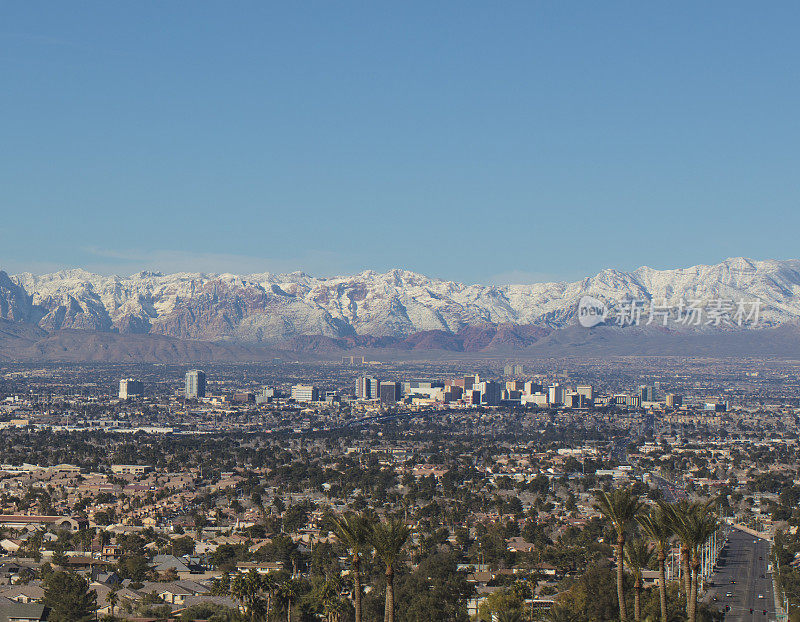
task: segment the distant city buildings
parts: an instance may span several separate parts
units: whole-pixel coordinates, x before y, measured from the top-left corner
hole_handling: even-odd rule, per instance
[[[548,387],[548,400],[549,404],[554,405],[559,405],[563,404],[563,396],[564,392],[563,387],[556,383]]]
[[[276,391],[276,389],[264,386],[262,390],[255,395],[256,404],[267,404],[271,402],[274,398],[279,396],[280,392]]]
[[[481,396],[480,401],[481,404],[489,406],[500,406],[501,394],[502,389],[500,383],[493,381],[483,381],[473,386],[474,390],[480,391]]]
[[[355,382],[355,394],[357,399],[366,400],[379,398],[380,382],[377,378],[369,376],[364,377],[359,377]]]
[[[315,402],[319,400],[320,391],[316,386],[298,384],[291,387],[291,398],[297,402]]]
[[[676,408],[681,406],[683,402],[683,396],[672,393],[667,393],[665,397],[665,406],[672,408]]]
[[[141,397],[144,393],[144,386],[142,382],[131,378],[124,379],[121,379],[119,385],[119,399],[127,399],[133,397]]]
[[[640,385],[639,388],[639,395],[641,403],[648,402],[655,402],[655,387],[648,385]]]
[[[400,383],[396,382],[380,382],[380,400],[383,405],[391,405],[396,403],[402,399],[402,387]]]
[[[200,370],[191,370],[186,373],[185,380],[185,397],[191,399],[198,399],[206,397],[206,373]]]
[[[342,359],[342,364],[349,365],[362,365],[364,362],[364,356],[343,356]]]

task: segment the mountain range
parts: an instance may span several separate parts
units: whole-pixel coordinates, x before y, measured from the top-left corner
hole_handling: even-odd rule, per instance
[[[103,276],[77,268],[44,275],[0,273],[0,358],[62,358],[103,360],[103,346],[112,353],[108,357],[141,357],[150,360],[205,358],[257,358],[267,351],[328,352],[353,348],[471,352],[534,350],[548,344],[582,343],[592,335],[624,334],[627,339],[637,331],[649,339],[670,334],[688,344],[691,339],[735,341],[748,331],[793,331],[800,323],[800,260],[756,260],[734,257],[718,264],[668,270],[643,267],[631,272],[608,269],[580,281],[498,286],[461,284],[398,269],[383,273],[366,271],[350,276],[321,278],[302,273],[252,275],[141,272],[127,277]],[[687,300],[760,301],[758,326],[725,326],[723,331],[702,326],[661,329],[650,327],[616,333],[610,325],[575,332],[578,303],[585,295],[610,303],[633,300],[676,306]],[[753,342],[752,333],[744,341]]]

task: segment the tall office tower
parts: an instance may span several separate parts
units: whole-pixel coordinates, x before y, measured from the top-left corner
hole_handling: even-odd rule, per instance
[[[505,381],[505,389],[508,391],[514,391],[523,392],[525,388],[526,383],[522,381],[518,380],[511,381]]]
[[[563,403],[563,397],[564,389],[560,385],[556,383],[548,387],[548,400],[549,404],[554,405],[559,405]]]
[[[358,378],[355,383],[355,391],[357,399],[379,399],[380,381],[374,377],[367,376]]]
[[[589,401],[593,399],[593,385],[578,385],[576,388],[576,392],[585,398],[585,400],[589,400]]]
[[[573,408],[581,408],[581,400],[583,396],[577,392],[569,391],[564,391],[562,398],[564,407]]]
[[[474,385],[474,389],[481,391],[481,404],[492,406],[500,405],[502,386],[499,382],[489,381],[484,381]]]
[[[186,373],[185,380],[185,396],[188,398],[203,398],[206,394],[206,375],[204,371],[198,370],[191,370]]]
[[[397,382],[380,382],[380,400],[382,404],[390,405],[398,402],[401,397],[401,385]]]
[[[474,386],[480,382],[479,375],[476,374],[464,376],[464,387],[465,391],[471,390]]]
[[[125,379],[121,379],[119,386],[119,399],[127,399],[130,397],[139,397],[143,395],[143,382],[130,378]]]
[[[655,401],[655,390],[653,386],[649,385],[640,385],[639,388],[639,392],[640,402],[651,402]]]
[[[524,393],[529,394],[529,395],[542,392],[543,388],[542,384],[537,382],[529,381],[530,382],[525,382],[524,387]]]
[[[674,408],[678,407],[682,405],[682,396],[672,393],[667,393],[665,399],[667,407]]]

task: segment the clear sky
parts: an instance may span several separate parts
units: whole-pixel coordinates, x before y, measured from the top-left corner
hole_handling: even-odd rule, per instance
[[[39,272],[74,266],[127,275],[142,269],[252,272],[302,270],[323,276],[400,267],[467,283],[576,279],[604,268],[677,267],[742,255],[760,259],[799,257],[800,187],[800,4],[796,2],[328,2],[40,2],[24,0],[0,4],[0,269]]]

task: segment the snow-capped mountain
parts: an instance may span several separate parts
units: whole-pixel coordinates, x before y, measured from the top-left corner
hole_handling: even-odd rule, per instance
[[[166,275],[146,271],[127,277],[103,276],[76,269],[38,276],[27,273],[10,276],[0,270],[0,319],[37,325],[48,331],[69,328],[108,332],[151,334],[210,341],[279,342],[300,335],[402,337],[424,331],[437,330],[454,333],[473,326],[511,324],[560,328],[574,323],[578,300],[586,294],[610,302],[629,299],[677,305],[680,300],[760,300],[760,327],[800,320],[800,260],[766,261],[732,258],[718,264],[671,270],[656,270],[646,267],[630,272],[608,269],[577,282],[498,286],[470,285],[436,279],[400,269],[381,274],[369,270],[352,276],[318,278],[302,273],[249,275],[185,273]]]

